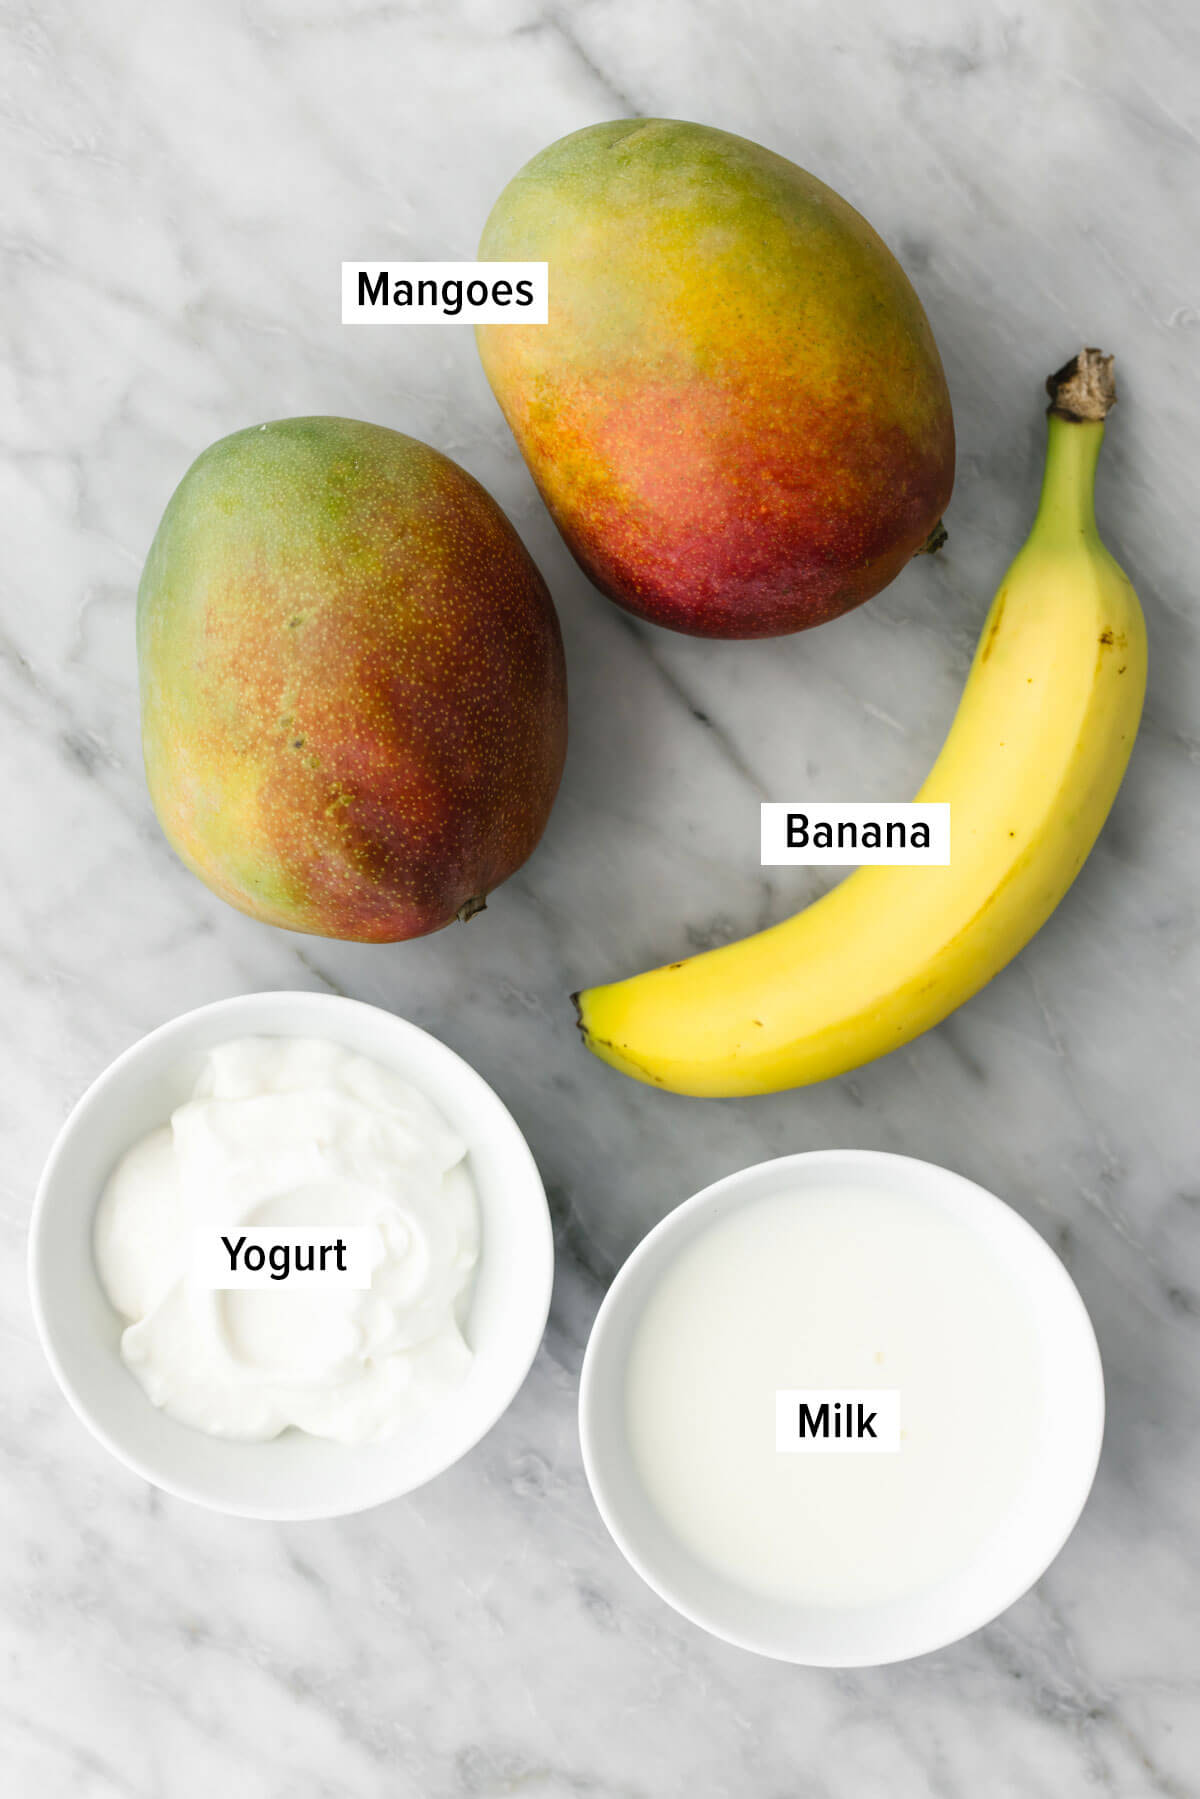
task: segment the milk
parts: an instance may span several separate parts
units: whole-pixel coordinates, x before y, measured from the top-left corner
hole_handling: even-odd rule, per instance
[[[792,1603],[845,1607],[876,1604],[925,1588],[965,1567],[1019,1497],[1042,1424],[1042,1374],[1032,1316],[1012,1277],[965,1223],[929,1201],[865,1187],[784,1191],[731,1212],[686,1246],[653,1291],[630,1344],[626,1396],[631,1448],[640,1479],[664,1523],[700,1560],[748,1590]],[[793,1420],[793,1395],[853,1395],[855,1424],[871,1419],[873,1393],[893,1395],[865,1433],[809,1454],[777,1447],[777,1412]],[[883,1416],[897,1405],[897,1442],[874,1453]],[[802,1428],[819,1417],[814,1397]]]

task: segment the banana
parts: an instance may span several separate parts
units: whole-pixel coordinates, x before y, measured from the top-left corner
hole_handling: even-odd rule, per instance
[[[1138,727],[1146,681],[1146,627],[1136,593],[1097,535],[1093,502],[1095,470],[1107,413],[1115,400],[1110,358],[1086,349],[1046,384],[1051,396],[1044,482],[1032,533],[1009,569],[990,609],[951,731],[917,799],[951,803],[951,865],[863,867],[796,916],[745,940],[575,996],[586,1044],[599,1058],[640,1081],[693,1096],[733,1096],[781,1090],[838,1076],[911,1041],[973,995],[1017,954],[1057,907],[1087,857],[1118,792]]]

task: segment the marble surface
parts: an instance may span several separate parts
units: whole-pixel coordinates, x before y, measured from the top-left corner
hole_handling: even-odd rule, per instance
[[[928,1799],[1196,1794],[1200,1748],[1200,1435],[1197,1431],[1200,764],[1195,421],[1200,412],[1200,17],[1182,0],[849,0],[669,0],[205,0],[12,0],[1,8],[0,599],[2,1123],[0,1482],[0,1751],[10,1792],[34,1799],[448,1799],[515,1794],[553,1799]],[[68,1412],[34,1341],[22,1267],[30,1196],[49,1141],[72,1101],[111,1056],[165,1017],[219,995],[275,986],[329,988],[393,1007],[450,1041],[498,1088],[529,1135],[553,1198],[560,1267],[546,1344],[516,1405],[476,1453],[420,1495],[347,1522],[279,1528],[233,1522],[160,1497],[108,1458]],[[842,1675],[777,1667],[708,1641],[652,1598],[606,1540],[582,1477],[573,1413],[582,1346],[607,1278],[648,1227],[690,1190],[770,1153],[837,1143],[905,1151],[956,1167],[1007,1196],[1063,1254],[1094,1314],[1112,1411],[1098,1485],[1077,1534],[1035,1591],[973,1640],[907,1666]],[[961,443],[949,547],[849,619],[786,643],[715,647],[637,626],[591,591],[558,542],[487,390],[466,327],[354,332],[337,322],[341,258],[468,257],[497,188],[538,147],[580,124],[635,113],[695,117],[757,138],[813,169],[856,202],[899,252],[923,296],[947,363]],[[504,503],[545,571],[562,614],[572,678],[572,748],[563,792],[541,850],[477,922],[422,943],[371,949],[288,936],[231,913],[174,862],[151,816],[139,763],[132,640],[133,590],[159,511],[190,458],[213,437],[264,418],[327,410],[415,432],[465,463]],[[1153,661],[1147,722],[1115,814],[1075,891],[1021,960],[940,1029],[884,1063],[819,1089],[747,1103],[682,1101],[626,1082],[589,1059],[575,1040],[568,990],[781,917],[824,877],[755,866],[760,797],[905,797],[941,742],[988,599],[1032,512],[1042,441],[1040,380],[1084,340],[1118,352],[1122,393],[1100,479],[1103,526],[1147,602]]]

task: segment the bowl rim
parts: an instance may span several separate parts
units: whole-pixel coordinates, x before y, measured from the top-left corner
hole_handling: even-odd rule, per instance
[[[578,1426],[585,1475],[600,1517],[621,1554],[650,1589],[677,1613],[711,1636],[734,1647],[788,1665],[833,1668],[873,1667],[911,1660],[957,1643],[993,1622],[1037,1584],[1071,1537],[1090,1495],[1101,1455],[1105,1423],[1106,1401],[1102,1361],[1093,1323],[1071,1274],[1049,1243],[1016,1208],[968,1177],[937,1163],[895,1152],[836,1148],[789,1153],[736,1169],[678,1203],[643,1236],[618,1269],[601,1302],[587,1339],[579,1383]],[[911,1171],[924,1169],[993,1216],[1005,1214],[1034,1257],[1048,1256],[1059,1270],[1063,1306],[1073,1314],[1087,1365],[1094,1424],[1085,1453],[1079,1459],[1079,1495],[1052,1538],[1039,1539],[1037,1565],[1004,1600],[965,1628],[914,1630],[910,1647],[880,1655],[868,1652],[821,1655],[809,1650],[792,1654],[765,1645],[750,1631],[742,1631],[715,1617],[704,1603],[695,1601],[655,1566],[630,1541],[608,1487],[605,1456],[594,1432],[598,1388],[605,1377],[598,1372],[621,1295],[629,1279],[690,1219],[766,1171],[824,1164],[881,1172],[902,1166]]]
[[[227,996],[172,1016],[134,1040],[98,1073],[74,1102],[49,1147],[36,1188],[28,1226],[26,1270],[30,1304],[38,1340],[56,1382],[79,1421],[116,1460],[160,1491],[223,1515],[268,1522],[302,1522],[356,1515],[420,1490],[468,1455],[499,1422],[523,1386],[543,1341],[551,1303],[555,1262],[553,1228],[540,1170],[520,1126],[494,1088],[466,1059],[433,1033],[387,1008],[346,995],[280,987]],[[537,1197],[533,1215],[540,1223],[540,1264],[528,1274],[537,1277],[538,1298],[520,1335],[520,1351],[488,1419],[471,1439],[452,1449],[427,1475],[390,1493],[370,1495],[360,1501],[288,1505],[226,1502],[161,1468],[113,1434],[83,1398],[61,1360],[43,1300],[45,1265],[43,1241],[58,1169],[70,1141],[86,1113],[103,1104],[108,1089],[117,1084],[129,1064],[151,1054],[201,1019],[251,1010],[264,1003],[342,1012],[348,1009],[382,1018],[386,1028],[433,1045],[464,1085],[482,1087],[512,1130],[514,1149],[528,1167],[530,1198]]]

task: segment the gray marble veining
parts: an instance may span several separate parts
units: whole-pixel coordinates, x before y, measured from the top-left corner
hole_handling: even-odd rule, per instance
[[[33,1799],[495,1799],[748,1799],[1144,1799],[1200,1793],[1200,1434],[1197,1429],[1200,765],[1196,418],[1200,415],[1200,15],[1183,0],[798,0],[399,0],[13,1],[0,9],[0,511],[0,732],[4,753],[0,989],[4,1023],[0,1436],[0,1744],[8,1791]],[[110,1460],[69,1414],[36,1347],[24,1289],[24,1232],[39,1162],[70,1103],[110,1056],[165,1017],[218,995],[277,985],[327,987],[391,1006],[449,1040],[499,1089],[530,1137],[553,1197],[561,1263],[548,1338],[518,1403],[476,1453],[422,1494],[345,1523],[274,1528],[239,1524],[161,1498]],[[781,1668],[709,1642],[655,1601],[608,1544],[583,1482],[573,1416],[581,1348],[607,1277],[648,1226],[695,1187],[766,1154],[835,1143],[894,1149],[948,1163],[1009,1198],[1063,1254],[1094,1314],[1112,1410],[1098,1486],[1076,1535],[1037,1590],[973,1640],[907,1666],[842,1675]],[[497,188],[533,151],[570,128],[630,112],[698,118],[757,138],[815,171],[859,206],[902,256],[925,301],[948,368],[961,445],[949,547],[850,618],[783,644],[707,645],[637,625],[593,593],[559,544],[487,390],[466,327],[348,332],[337,321],[342,257],[469,257]],[[148,809],[137,746],[131,607],[140,563],[170,488],[207,441],[262,418],[327,410],[410,430],[464,462],[505,505],[546,573],[562,614],[572,679],[572,742],[565,785],[542,849],[477,922],[420,943],[372,949],[287,936],[231,913],[174,862]],[[567,992],[778,917],[819,888],[818,873],[757,868],[760,797],[905,797],[945,733],[986,604],[1030,517],[1040,470],[1042,377],[1085,340],[1117,352],[1122,398],[1104,455],[1103,528],[1147,603],[1153,664],[1146,726],[1116,812],[1075,891],[1020,961],[940,1029],[885,1062],[823,1088],[751,1102],[685,1102],[622,1081],[577,1047]]]

